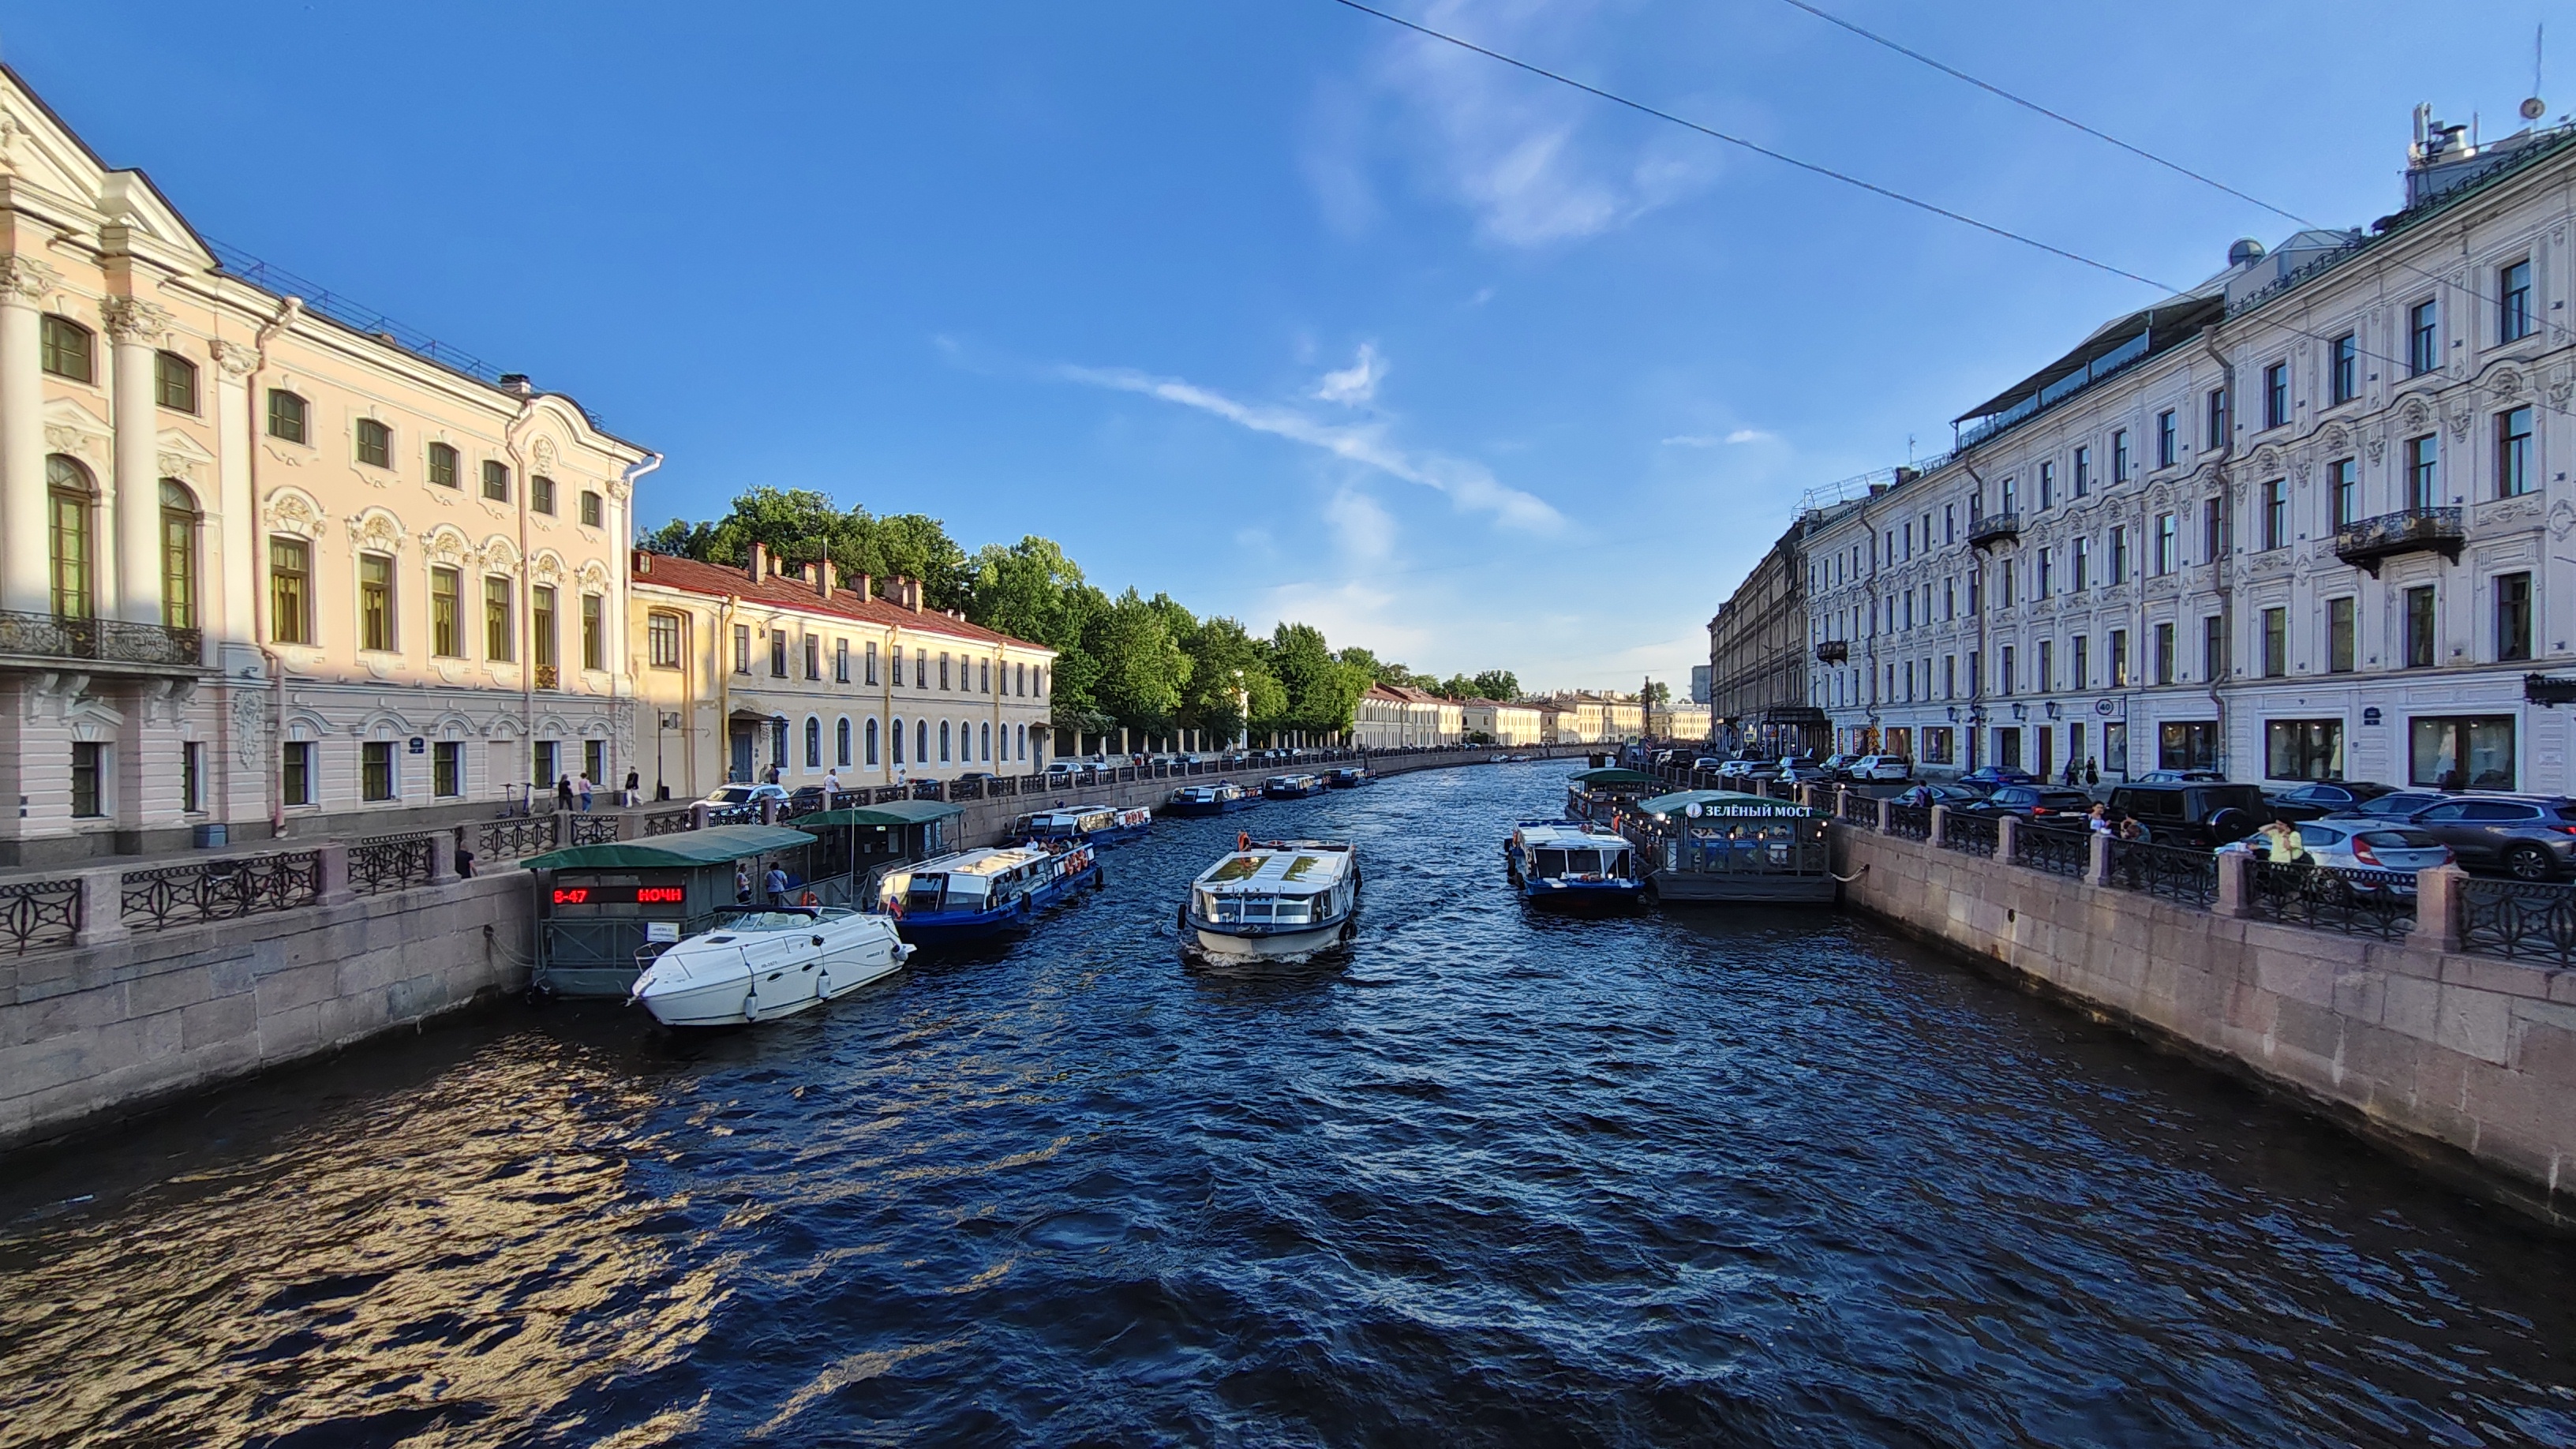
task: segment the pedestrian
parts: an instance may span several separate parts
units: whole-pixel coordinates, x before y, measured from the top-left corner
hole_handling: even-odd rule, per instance
[[[574,804],[574,794],[571,778],[567,776],[560,776],[556,788],[556,793],[559,811],[571,811]]]
[[[2079,781],[2079,769],[2076,761],[2071,756],[2067,762],[2062,773],[2062,784],[2067,787],[2075,787]]]
[[[632,807],[640,803],[640,772],[631,767],[625,778],[622,794],[622,804],[628,807]]]
[[[2109,835],[2115,833],[2105,804],[2097,802],[2091,806],[2087,819],[2088,830],[2094,835]],[[2073,771],[2070,763],[2068,774],[2072,775]]]
[[[2121,840],[2129,842],[2141,842],[2148,839],[2147,829],[2135,815],[2127,815],[2121,819],[2118,835]]]
[[[2099,773],[2096,761],[2092,758],[2088,757],[2085,768],[2085,784],[2089,787],[2099,785]]]
[[[460,827],[454,831],[454,869],[459,878],[469,879],[474,876],[475,856],[468,843],[468,835],[464,828]]]
[[[585,771],[577,779],[575,789],[578,799],[578,807],[581,812],[588,813],[592,810],[595,786]]]
[[[781,768],[777,763],[773,763],[769,768],[767,775],[767,783],[774,785],[780,784],[782,780]]]
[[[736,899],[738,904],[749,904],[752,899],[752,886],[747,867],[738,863],[736,873]]]
[[[2284,818],[2276,818],[2258,832],[2264,839],[2269,861],[2274,864],[2287,865],[2301,862],[2307,855],[2304,843],[2296,826]]]
[[[838,780],[836,770],[827,770],[824,786],[827,806],[831,797],[838,794],[842,787]]]
[[[790,882],[787,874],[779,863],[773,861],[764,879],[764,885],[771,907],[782,907],[786,905]]]

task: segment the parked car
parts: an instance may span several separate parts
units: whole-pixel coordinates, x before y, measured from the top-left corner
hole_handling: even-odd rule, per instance
[[[2411,872],[2452,863],[2454,853],[2429,831],[2352,818],[2328,819],[2299,823],[2300,840],[2316,864],[2338,868]],[[2412,881],[2388,883],[2396,893],[2411,893],[2415,888]]]
[[[701,802],[716,809],[756,803],[765,799],[787,800],[790,793],[780,785],[765,783],[744,785],[740,784],[718,787]]]
[[[1999,786],[1977,799],[1951,807],[1965,814],[1988,816],[2014,815],[2026,819],[2037,819],[2054,824],[2066,823],[2069,816],[2078,821],[2089,812],[2095,801],[2082,790],[2031,784],[2008,784]]]
[[[1724,758],[1713,756],[1702,756],[1693,761],[1693,769],[1698,772],[1713,774],[1720,772],[1727,763]]]
[[[2004,784],[2041,784],[2037,777],[2016,767],[1988,765],[1962,774],[1958,783],[1966,786],[1990,789]]]
[[[2167,784],[2134,783],[2114,787],[2108,803],[2113,816],[2135,816],[2153,843],[2210,848],[2243,839],[2266,823],[2269,811],[2261,791],[2253,785],[2218,782],[2190,782]]]
[[[1850,778],[1850,771],[1863,756],[1848,752],[1838,752],[1827,757],[1820,763],[1820,769],[1824,771],[1828,781],[1838,781]]]
[[[2224,774],[2215,770],[2193,769],[2160,769],[2148,772],[2138,777],[2137,783],[2166,784],[2197,782],[2224,782]]]
[[[1829,778],[1820,761],[1811,756],[1794,756],[1780,760],[1776,774],[1796,784],[1825,783]]]
[[[1986,798],[1984,792],[1953,784],[1915,784],[1893,797],[1894,803],[1917,808],[1940,806],[1957,809],[1972,805]]]
[[[2432,790],[2402,790],[2373,798],[2341,814],[2390,822],[2408,821],[2426,809],[2460,797]]]
[[[2560,796],[2524,795],[2482,795],[2450,798],[2414,814],[2408,823],[2450,847],[2459,863],[2466,868],[2500,870],[2518,880],[2541,881],[2565,875],[2576,862],[2576,801]]]
[[[1749,759],[1738,763],[1740,767],[1731,778],[1739,784],[1756,784],[1776,778],[1781,768],[1781,762],[1767,759]]]
[[[2277,816],[2296,823],[2349,812],[2375,799],[2397,792],[2395,787],[2368,782],[2320,781],[2304,784],[2266,796],[2269,806]]]
[[[1850,779],[1862,782],[1909,782],[1913,776],[1913,764],[1909,757],[1893,754],[1871,754],[1863,757],[1854,763],[1850,770]]]

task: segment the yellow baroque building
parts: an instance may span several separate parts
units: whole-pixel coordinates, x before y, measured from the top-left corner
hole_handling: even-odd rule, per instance
[[[0,69],[0,706],[0,767],[20,809],[0,821],[0,864],[46,862],[232,837],[395,830],[490,811],[501,797],[575,773],[622,778],[636,725],[626,639],[630,489],[658,458],[596,426],[574,401],[420,343],[406,347],[378,320],[215,252],[140,171],[109,169],[11,73]]]

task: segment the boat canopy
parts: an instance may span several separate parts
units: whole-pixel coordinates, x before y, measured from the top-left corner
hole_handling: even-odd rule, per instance
[[[544,870],[619,868],[688,868],[722,864],[750,856],[802,848],[813,844],[813,838],[800,829],[761,825],[731,825],[677,833],[640,840],[607,842],[569,847],[522,860],[525,868]]]
[[[903,826],[918,825],[963,815],[963,806],[935,801],[911,799],[891,801],[875,805],[831,810],[797,817],[799,827],[876,826]]]
[[[1655,786],[1658,782],[1654,777],[1638,771],[1615,767],[1606,767],[1577,772],[1569,777],[1572,783],[1598,789],[1612,789]]]
[[[1635,808],[1643,814],[1658,816],[1692,816],[1730,818],[1801,818],[1815,816],[1815,812],[1795,802],[1742,792],[1703,790],[1688,790],[1639,801]]]

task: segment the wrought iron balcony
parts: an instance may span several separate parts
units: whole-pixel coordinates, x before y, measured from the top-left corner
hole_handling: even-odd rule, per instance
[[[2338,530],[2334,536],[2334,554],[2345,563],[2362,567],[2375,578],[2385,558],[2416,552],[2436,552],[2453,564],[2459,561],[2465,540],[2462,508],[2452,506],[2403,510],[2360,520]]]
[[[1971,519],[1968,538],[1972,546],[1981,549],[1991,548],[1995,543],[2017,540],[2019,532],[2018,515],[2015,511],[1980,515]]]
[[[1845,663],[1848,659],[1848,642],[1843,640],[1828,640],[1817,643],[1814,647],[1814,655],[1817,661],[1823,663]]]
[[[554,690],[559,688],[559,666],[548,664],[535,665],[535,674],[534,687],[543,690]]]
[[[0,655],[156,666],[195,668],[203,663],[202,630],[109,620],[65,617],[49,613],[0,611]]]

